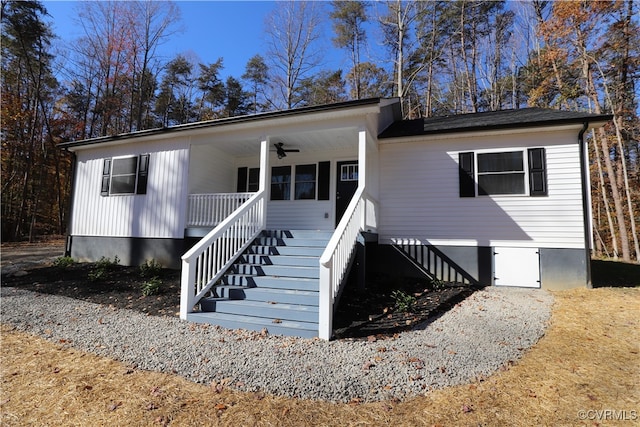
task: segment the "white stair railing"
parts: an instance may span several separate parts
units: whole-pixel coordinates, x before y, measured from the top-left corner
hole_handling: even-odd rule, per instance
[[[187,222],[187,227],[215,227],[237,209],[256,193],[219,193],[215,194],[190,194],[188,197]]]
[[[182,257],[180,317],[186,320],[188,313],[192,312],[194,306],[219,279],[223,276],[226,271],[263,230],[266,222],[265,199],[265,192],[252,193],[250,198],[230,215],[221,222]]]
[[[352,199],[320,259],[319,306],[319,335],[321,339],[330,340],[332,333],[332,323],[334,311],[334,305],[343,285],[356,248],[357,238],[361,231],[377,228],[377,203],[374,199],[367,197],[364,187],[359,187]]]

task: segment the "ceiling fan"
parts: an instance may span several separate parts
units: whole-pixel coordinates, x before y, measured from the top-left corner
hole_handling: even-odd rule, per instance
[[[282,159],[282,158],[286,157],[288,152],[300,152],[300,150],[298,149],[284,149],[283,146],[283,142],[279,142],[274,144],[277,153],[278,159]]]

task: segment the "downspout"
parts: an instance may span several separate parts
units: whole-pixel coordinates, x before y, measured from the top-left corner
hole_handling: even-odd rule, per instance
[[[581,166],[582,205],[583,211],[583,223],[584,229],[586,268],[587,276],[586,284],[587,288],[592,288],[591,271],[591,219],[589,214],[590,210],[589,204],[590,198],[590,188],[588,188],[587,170],[588,162],[584,139],[584,134],[588,128],[588,122],[584,122],[583,126],[578,135],[579,150]]]
[[[65,248],[64,256],[69,257],[71,256],[71,250],[72,242],[71,229],[73,222],[73,216],[75,197],[74,198],[76,184],[77,168],[77,157],[75,153],[66,149],[65,150],[72,155],[72,163],[71,172],[72,180],[70,190],[70,196],[68,218],[67,224]]]

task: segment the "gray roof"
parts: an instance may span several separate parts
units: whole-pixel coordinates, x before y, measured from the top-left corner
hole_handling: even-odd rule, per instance
[[[379,135],[380,139],[461,132],[548,126],[558,125],[602,122],[612,120],[612,115],[600,115],[582,112],[567,111],[539,108],[523,108],[525,109],[506,110],[435,117],[398,121],[393,123]]]

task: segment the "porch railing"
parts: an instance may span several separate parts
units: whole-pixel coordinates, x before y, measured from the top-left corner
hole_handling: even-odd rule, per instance
[[[332,333],[332,322],[334,311],[334,305],[341,292],[345,279],[354,256],[358,236],[361,231],[373,231],[377,229],[377,215],[378,205],[375,200],[367,196],[364,187],[360,187],[354,195],[334,233],[320,259],[319,335],[321,339],[330,340]]]
[[[182,257],[180,317],[185,320],[188,313],[192,311],[194,306],[219,279],[223,276],[225,272],[259,234],[264,228],[266,222],[265,215],[265,192],[261,191],[257,193],[251,193],[251,197],[222,221]]]
[[[220,193],[216,194],[191,194],[188,196],[187,227],[215,227],[248,200],[248,199],[256,193]]]

